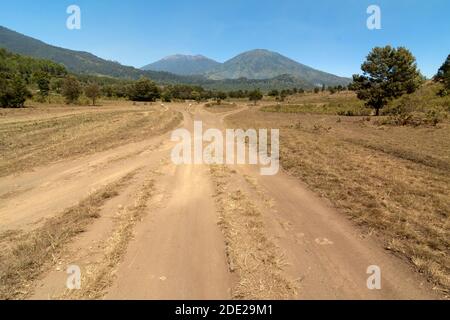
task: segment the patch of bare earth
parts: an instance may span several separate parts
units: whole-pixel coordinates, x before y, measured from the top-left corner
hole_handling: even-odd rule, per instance
[[[67,244],[78,234],[84,232],[93,221],[98,218],[101,206],[107,201],[117,196],[120,190],[125,187],[132,177],[136,174],[137,170],[97,191],[76,205],[53,217],[48,219],[38,228],[27,232],[17,231],[8,231],[0,235],[0,299],[24,299],[32,293],[34,281],[45,272],[58,260]]]
[[[210,170],[216,191],[215,197],[220,214],[219,223],[225,239],[227,257],[230,271],[238,275],[238,282],[231,292],[234,299],[288,299],[295,297],[295,284],[284,275],[283,270],[285,262],[279,249],[269,237],[265,230],[262,214],[246,192],[238,186],[234,186],[230,181],[230,176],[234,173],[225,166],[211,166]]]
[[[95,153],[128,143],[145,140],[150,136],[165,132],[177,126],[182,121],[182,115],[177,112],[154,106],[118,106],[108,106],[104,111],[101,106],[94,109],[83,107],[50,108],[43,108],[50,113],[43,113],[41,108],[25,109],[20,112],[7,112],[1,120],[0,135],[0,177],[24,171],[62,159],[67,159]]]
[[[98,299],[103,297],[109,287],[114,280],[117,266],[127,251],[128,243],[133,237],[133,231],[134,227],[143,217],[146,212],[148,201],[151,197],[154,185],[154,180],[148,177],[141,185],[139,192],[135,197],[134,205],[127,206],[121,209],[120,214],[116,217],[110,237],[104,241],[105,245],[102,249],[103,253],[102,257],[95,263],[88,265],[81,280],[83,285],[80,290],[67,290],[58,298],[65,299]]]
[[[367,233],[380,235],[386,249],[407,260],[437,286],[446,295],[450,287],[450,169],[450,125],[447,121],[435,127],[390,127],[378,126],[366,118],[358,117],[343,117],[324,115],[271,113],[254,110],[248,110],[232,116],[226,120],[231,127],[256,128],[280,128],[280,158],[282,166],[287,172],[303,181],[313,190],[331,201],[342,212],[346,214],[365,229]]]

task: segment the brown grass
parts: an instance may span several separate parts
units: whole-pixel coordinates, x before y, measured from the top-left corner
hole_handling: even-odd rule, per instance
[[[362,117],[342,117],[326,115],[269,113],[255,110],[248,110],[227,118],[230,127],[249,128],[281,128],[280,143],[281,147],[280,160],[284,169],[304,182],[313,190],[332,201],[335,206],[350,217],[369,232],[376,231],[384,240],[386,248],[406,259],[446,293],[450,288],[450,147],[450,124],[445,122],[433,127],[381,127]]]
[[[219,105],[215,103],[209,103],[205,104],[204,109],[212,113],[223,113],[235,110],[237,109],[237,105],[234,103],[227,103],[223,102]]]
[[[32,292],[32,283],[60,257],[65,246],[72,238],[86,229],[94,219],[98,218],[99,212],[102,205],[111,198],[115,197],[118,193],[131,179],[136,174],[137,170],[122,178],[118,181],[110,184],[86,198],[77,205],[73,206],[57,216],[47,219],[42,226],[29,232],[9,231],[0,235],[0,299],[21,299],[26,297]]]
[[[283,275],[284,260],[282,255],[274,243],[267,237],[261,213],[252,202],[247,194],[240,189],[231,190],[229,179],[231,172],[224,166],[211,166],[210,171],[216,186],[216,200],[220,209],[219,225],[225,237],[228,262],[230,271],[237,273],[239,281],[232,293],[234,299],[289,299],[295,295],[295,285]]]
[[[4,116],[0,118],[0,176],[6,175],[26,170],[58,160],[89,154],[109,149],[126,143],[143,140],[152,135],[170,130],[180,123],[182,118],[181,114],[171,111],[164,112],[160,107],[147,106],[124,106],[99,108],[75,107],[48,107],[23,109],[19,111],[15,110],[2,110]],[[43,108],[48,112],[42,112]]]
[[[126,252],[128,244],[133,236],[133,229],[136,223],[141,220],[146,212],[148,199],[150,198],[153,191],[154,184],[154,180],[149,179],[144,182],[140,191],[136,198],[135,205],[131,207],[124,208],[116,220],[112,234],[106,241],[103,258],[96,264],[89,266],[82,281],[83,285],[81,290],[68,290],[62,295],[61,299],[99,299],[104,295],[106,290],[111,284],[114,278],[117,266]]]

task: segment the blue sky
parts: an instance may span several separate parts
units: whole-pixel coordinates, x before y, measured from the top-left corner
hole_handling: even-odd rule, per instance
[[[450,52],[450,1],[446,0],[268,0],[146,0],[57,0],[3,0],[0,7],[0,25],[39,39],[51,44],[71,49],[88,51],[104,58],[139,67],[171,54],[179,53],[190,54],[202,54],[222,62],[246,50],[262,48],[278,52],[300,62],[315,68],[343,76],[349,76],[359,71],[362,61],[372,47],[389,44],[408,47],[417,58],[419,68],[426,76],[432,76]],[[70,31],[65,26],[67,17],[66,8],[72,4],[80,6],[82,14],[82,29]],[[371,30],[366,29],[367,7],[372,4],[380,5],[382,15],[382,30]]]

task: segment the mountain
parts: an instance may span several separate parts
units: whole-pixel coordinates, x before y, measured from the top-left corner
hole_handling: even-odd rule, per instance
[[[0,48],[4,48],[12,52],[32,57],[50,60],[64,65],[69,71],[79,74],[85,74],[105,76],[129,79],[137,79],[142,76],[146,76],[151,78],[156,81],[163,83],[191,83],[200,81],[202,77],[184,77],[165,72],[145,71],[137,69],[133,67],[121,65],[120,63],[103,59],[87,52],[70,50],[50,45],[38,40],[13,31],[4,27],[0,26]]]
[[[207,77],[214,80],[229,79],[236,79],[244,77],[250,79],[269,79],[286,74],[294,76],[310,84],[317,85],[336,85],[349,83],[350,79],[340,77],[324,72],[312,68],[297,62],[278,53],[262,49],[257,49],[251,51],[245,52],[227,61],[213,70],[206,73]]]
[[[163,71],[143,70],[128,66],[121,65],[120,63],[103,59],[88,52],[70,50],[47,44],[41,41],[0,26],[0,47],[19,54],[36,58],[45,59],[64,65],[70,72],[82,75],[93,75],[124,79],[137,79],[142,76],[148,77],[159,84],[179,84],[200,85],[206,89],[229,90],[249,90],[258,88],[262,90],[277,89],[299,88],[310,89],[317,85],[323,84],[327,85],[348,84],[350,80],[315,70],[275,53],[264,50],[255,50],[240,55],[223,64],[219,64],[211,70],[201,75],[179,75]]]
[[[221,65],[219,62],[213,60],[201,55],[184,55],[178,54],[176,55],[168,56],[158,61],[148,65],[141,68],[143,70],[163,71],[181,75],[197,75],[205,73]]]

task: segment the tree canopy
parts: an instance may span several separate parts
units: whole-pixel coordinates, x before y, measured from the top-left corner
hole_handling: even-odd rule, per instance
[[[366,101],[367,106],[376,110],[376,115],[378,115],[380,110],[391,100],[399,97],[406,93],[412,93],[419,87],[422,78],[417,68],[415,58],[410,51],[403,47],[395,48],[389,46],[384,47],[377,47],[372,50],[361,67],[363,75],[353,75],[353,81],[351,88],[356,91],[359,99]]]

